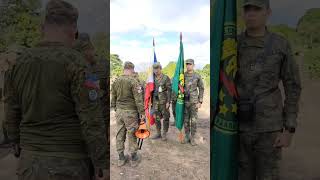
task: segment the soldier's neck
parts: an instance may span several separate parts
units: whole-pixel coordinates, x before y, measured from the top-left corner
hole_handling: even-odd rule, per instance
[[[267,30],[265,26],[264,27],[258,28],[246,29],[246,32],[248,36],[253,37],[262,37],[266,34]]]
[[[48,42],[56,42],[64,44],[65,46],[72,47],[72,42],[70,42],[68,37],[61,33],[58,33],[50,31],[44,34],[43,41]]]

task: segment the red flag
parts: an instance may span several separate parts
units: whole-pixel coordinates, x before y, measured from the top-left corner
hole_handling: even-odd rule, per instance
[[[155,123],[155,119],[153,115],[151,104],[152,100],[152,94],[154,90],[154,78],[153,69],[152,65],[157,62],[155,51],[155,47],[154,38],[153,41],[153,58],[151,62],[147,72],[148,74],[148,78],[146,84],[145,93],[145,97],[144,102],[146,118],[147,118],[148,122],[149,125],[153,125]]]

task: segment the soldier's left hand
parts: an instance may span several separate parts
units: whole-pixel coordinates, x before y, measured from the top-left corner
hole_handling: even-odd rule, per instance
[[[170,103],[166,103],[166,109],[169,109],[170,105]]]
[[[274,147],[280,147],[278,148],[284,147],[288,147],[290,146],[293,134],[294,133],[290,133],[290,132],[286,130],[282,132],[278,134],[278,135],[274,144]]]
[[[198,103],[197,106],[198,109],[201,108],[201,103]]]

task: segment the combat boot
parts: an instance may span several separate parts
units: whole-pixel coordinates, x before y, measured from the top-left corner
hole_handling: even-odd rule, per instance
[[[124,155],[124,152],[120,152],[122,153],[119,153],[118,166],[119,167],[123,166],[124,165],[125,165],[128,160],[128,157]]]
[[[157,139],[161,138],[161,130],[157,129],[157,133],[152,137],[150,138],[153,139]]]
[[[131,156],[131,165],[132,167],[136,167],[139,163],[141,159],[139,155],[135,152],[136,153],[132,153]]]
[[[166,135],[167,132],[163,132],[162,139],[164,141],[166,141],[167,140]]]
[[[190,142],[192,146],[196,146],[198,144],[196,144],[194,136],[191,136],[190,141]]]

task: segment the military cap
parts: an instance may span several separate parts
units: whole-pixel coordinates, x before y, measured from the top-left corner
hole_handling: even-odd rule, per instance
[[[94,47],[90,40],[90,37],[88,33],[80,33],[78,37],[78,38],[75,43],[74,48],[75,49],[79,51],[83,51],[87,49],[93,49]]]
[[[70,23],[76,23],[78,18],[78,11],[74,6],[69,3],[62,0],[51,0],[47,3],[46,8],[46,16],[45,18],[47,22],[52,23],[63,24]]]
[[[161,62],[157,62],[153,64],[153,69],[155,69],[162,68],[161,64],[159,63]]]
[[[134,64],[132,62],[126,61],[124,64],[124,69],[134,69]]]
[[[251,5],[263,8],[264,7],[268,8],[269,6],[270,8],[270,4],[269,0],[244,0],[243,7],[248,6],[246,5]]]
[[[187,59],[185,63],[188,64],[194,64],[194,60],[192,59]]]

